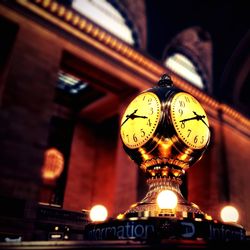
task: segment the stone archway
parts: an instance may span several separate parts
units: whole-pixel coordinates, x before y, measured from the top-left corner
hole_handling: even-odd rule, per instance
[[[213,89],[212,86],[212,43],[211,38],[209,33],[201,28],[196,26],[184,30],[175,36],[165,49],[163,58],[164,60],[168,57],[175,53],[180,53],[184,55],[192,61],[195,66],[197,71],[201,77],[205,85],[205,91],[211,94]]]

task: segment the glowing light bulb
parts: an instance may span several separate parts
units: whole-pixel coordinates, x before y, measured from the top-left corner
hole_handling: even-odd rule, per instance
[[[225,206],[221,211],[220,216],[221,214],[221,218],[223,222],[237,222],[239,218],[239,214],[236,208],[232,206]]]
[[[105,221],[108,215],[108,212],[105,206],[101,205],[96,205],[92,207],[90,211],[90,217],[91,221],[96,222],[98,222]]]
[[[173,209],[177,206],[178,200],[176,195],[173,191],[169,190],[164,190],[159,193],[157,197],[157,203],[159,207],[159,208],[164,209]]]

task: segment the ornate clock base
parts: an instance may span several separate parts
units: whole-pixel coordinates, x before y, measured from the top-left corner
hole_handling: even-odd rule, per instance
[[[131,206],[124,214],[120,214],[116,219],[110,219],[109,221],[101,223],[91,223],[85,226],[85,239],[90,240],[131,240],[156,241],[168,239],[175,239],[179,240],[183,239],[198,240],[203,240],[207,241],[214,240],[224,241],[237,240],[245,240],[245,231],[242,226],[235,224],[224,224],[214,220],[209,216],[202,212],[195,204],[187,202],[182,195],[179,188],[181,183],[180,178],[161,177],[163,178],[154,178],[148,179],[149,190],[144,199],[141,201]],[[176,193],[178,199],[178,203],[175,209],[160,209],[156,203],[157,195],[162,191],[167,189]]]
[[[161,178],[154,178],[148,179],[149,190],[144,199],[137,203],[132,205],[124,214],[120,214],[116,219],[110,219],[109,221],[101,223],[91,223],[85,226],[85,239],[90,240],[140,240],[150,242],[158,242],[162,240],[182,240],[187,239],[192,240],[217,241],[226,241],[245,240],[245,231],[242,226],[235,224],[225,224],[214,220],[209,216],[202,212],[195,204],[187,202],[181,194],[180,189],[181,180],[178,178],[163,177]],[[157,204],[156,201],[158,193],[164,190],[172,190],[177,196],[178,201],[177,206],[173,209],[160,209]]]
[[[134,204],[123,214],[119,215],[120,218],[141,217],[167,217],[180,219],[185,218],[203,218],[212,220],[210,216],[202,212],[196,204],[188,202],[182,195],[180,190],[180,186],[182,182],[179,178],[171,177],[159,177],[157,178],[151,178],[147,180],[148,185],[149,189],[145,197],[139,202]],[[171,190],[176,194],[178,202],[176,207],[173,209],[160,209],[157,203],[157,197],[159,193],[164,190]]]

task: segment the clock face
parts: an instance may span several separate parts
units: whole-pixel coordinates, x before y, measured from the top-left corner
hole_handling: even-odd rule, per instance
[[[207,143],[209,139],[210,135],[208,120],[206,114],[204,110],[198,101],[191,95],[187,93],[181,92],[175,95],[172,100],[170,108],[171,118],[175,129],[178,136],[185,144],[193,149],[200,149],[204,147]]]
[[[154,93],[150,92],[146,92],[139,95],[130,103],[125,112],[122,118],[120,131],[122,140],[127,147],[132,149],[137,148],[143,145],[150,140],[156,129],[160,119],[161,104],[159,98]]]

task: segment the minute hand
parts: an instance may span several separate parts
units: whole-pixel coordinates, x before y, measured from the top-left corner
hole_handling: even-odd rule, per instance
[[[201,118],[201,121],[209,128],[208,124],[202,119],[204,118]]]

